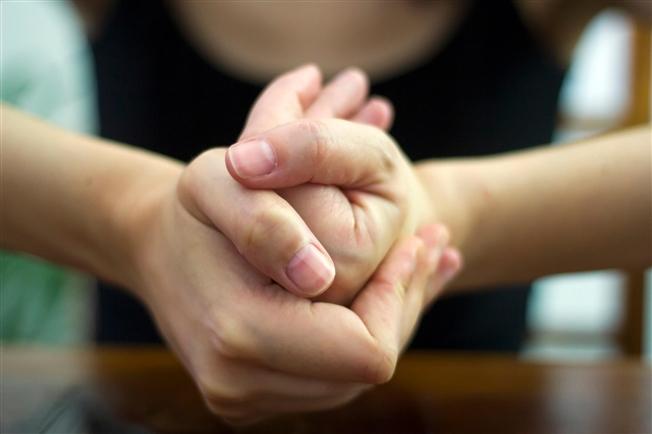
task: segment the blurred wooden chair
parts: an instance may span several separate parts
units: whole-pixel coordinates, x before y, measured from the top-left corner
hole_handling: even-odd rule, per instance
[[[632,35],[632,47],[629,107],[623,127],[650,122],[650,88],[652,79],[651,70],[651,44],[652,34],[649,27],[635,23]],[[638,270],[625,270],[626,277],[624,286],[622,307],[623,317],[617,338],[619,346],[625,356],[643,357],[643,347],[645,320],[645,269]]]

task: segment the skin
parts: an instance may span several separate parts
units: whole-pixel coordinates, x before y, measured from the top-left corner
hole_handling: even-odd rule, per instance
[[[360,124],[365,120],[374,121],[380,126],[388,127],[391,120],[391,107],[388,102],[377,98],[363,103],[368,88],[366,76],[358,70],[347,70],[333,80],[310,107],[300,101],[314,99],[315,90],[319,88],[320,73],[313,65],[283,76],[260,97],[251,114],[241,140],[258,144],[262,132],[276,125],[284,125],[302,118],[288,130],[281,126],[265,135],[265,140],[274,146],[278,166],[293,182],[276,191],[254,192],[243,190],[227,179],[212,179],[206,184],[206,173],[215,173],[215,167],[224,167],[225,149],[209,149],[192,162],[180,181],[179,193],[182,200],[195,217],[222,229],[235,244],[239,252],[261,271],[290,291],[303,297],[320,295],[319,300],[349,305],[359,290],[373,273],[397,239],[413,234],[423,221],[413,209],[419,186],[407,160],[394,142],[377,128],[368,126],[362,139],[337,148],[329,146],[313,147],[312,143],[325,141],[323,119],[351,117]],[[310,292],[294,284],[288,270],[293,262],[293,258],[310,237],[309,230],[313,232],[312,242],[334,261],[336,272],[334,279],[324,280]],[[221,204],[238,201],[243,204],[231,216]],[[307,92],[285,91],[285,81],[299,85]],[[232,175],[237,173],[232,158],[226,158],[226,166]],[[459,262],[457,252],[445,252],[445,260]],[[347,134],[349,122],[342,121],[338,135]],[[259,208],[249,203],[248,196],[259,195]],[[211,197],[210,202],[200,203],[193,201],[194,197]],[[292,140],[294,135],[307,138],[301,145]],[[403,200],[411,188],[413,200],[408,203]],[[255,215],[251,224],[244,224],[242,220]],[[290,160],[296,164],[285,171]],[[199,189],[205,192],[200,196],[193,193]],[[297,135],[295,127],[305,132]],[[297,227],[302,229],[303,235],[297,233]]]
[[[443,161],[430,160],[416,164],[415,169],[430,195],[432,204],[440,220],[449,224],[454,237],[453,242],[459,246],[465,258],[465,270],[455,282],[458,287],[525,281],[548,274],[606,268],[639,268],[652,265],[652,133],[649,124],[570,144],[546,147],[492,157]]]
[[[2,247],[23,250],[82,268],[126,285],[149,307],[166,338],[195,379],[212,411],[232,422],[243,423],[285,412],[315,410],[348,402],[367,386],[390,379],[397,359],[423,311],[460,264],[445,266],[447,232],[441,227],[425,226],[416,237],[397,243],[350,307],[298,298],[252,267],[220,229],[197,218],[180,197],[180,179],[191,169],[152,154],[66,133],[3,107],[3,163],[2,198],[19,206],[2,207]],[[652,207],[650,127],[643,127],[568,146],[559,146],[487,158],[426,162],[412,169],[430,198],[406,207],[449,223],[467,264],[459,282],[473,284],[513,281],[546,273],[613,266],[650,265]],[[305,172],[341,160],[340,185],[353,166],[365,178],[380,180],[397,172],[392,165],[374,163],[351,138],[373,144],[392,143],[379,129],[344,120],[319,120],[321,135],[305,127],[305,118],[259,133],[283,156],[283,147],[293,149],[270,176],[237,180],[255,191],[290,187],[306,181]],[[229,151],[222,151],[224,166],[213,165],[203,172],[209,185],[219,168],[229,178],[226,166]],[[308,165],[293,164],[317,146],[323,149]],[[196,188],[196,203],[205,203],[212,192]],[[48,225],[42,225],[41,215],[48,215]]]
[[[328,389],[332,384],[319,384],[312,403],[303,407],[305,396],[292,395],[291,390],[307,393],[312,388],[306,383],[292,383],[296,378],[266,376],[283,368],[286,375],[309,377],[314,371],[298,373],[298,360],[284,360],[284,353],[272,348],[257,348],[265,342],[290,342],[301,337],[290,334],[270,337],[256,327],[248,328],[250,318],[266,315],[254,302],[269,293],[268,288],[279,289],[266,277],[238,261],[237,236],[227,242],[212,220],[208,209],[192,209],[193,203],[209,204],[213,198],[182,200],[184,188],[169,179],[178,180],[185,173],[176,162],[55,131],[4,110],[3,117],[11,120],[7,124],[21,127],[3,129],[3,158],[9,154],[17,164],[8,167],[30,167],[28,174],[39,173],[38,177],[15,174],[3,189],[3,197],[9,197],[12,203],[24,204],[27,199],[20,192],[29,190],[37,206],[3,211],[3,246],[22,249],[89,270],[114,281],[132,287],[154,313],[160,326],[196,380],[213,411],[232,421],[250,421],[284,411],[323,408],[346,401],[359,392],[359,382],[383,381],[391,370],[396,350],[410,333],[404,324],[414,324],[420,310],[429,299],[424,278],[409,279],[398,277],[400,266],[382,265],[371,280],[370,287],[392,288],[392,292],[363,290],[354,300],[350,310],[329,312],[331,322],[341,314],[343,333],[360,337],[364,354],[352,353],[338,355],[338,375],[345,371],[351,375],[335,381],[349,383],[341,390]],[[594,150],[579,151],[569,159],[549,154],[541,157],[493,161],[475,161],[462,164],[430,162],[404,172],[399,180],[418,179],[419,200],[404,199],[408,204],[400,208],[398,220],[409,222],[430,221],[434,218],[449,222],[454,227],[455,241],[471,259],[461,284],[486,283],[518,279],[558,268],[562,259],[568,259],[561,268],[586,268],[615,261],[619,264],[650,263],[646,247],[649,233],[641,222],[649,223],[646,190],[637,188],[650,177],[641,164],[649,155],[640,143],[649,138],[649,130],[643,130],[632,139],[613,138],[612,146],[601,146],[598,153],[601,166],[581,165],[595,157]],[[395,33],[407,37],[398,41],[394,53],[407,53],[412,55],[398,62],[393,54],[370,56],[366,66],[377,77],[397,72],[390,65],[399,65],[404,68],[422,59],[438,46],[424,29],[436,27],[426,20],[418,27],[413,19],[406,19],[402,30]],[[392,140],[369,128],[357,129],[348,124],[322,122],[307,128],[304,120],[294,125],[286,126],[285,135],[321,146],[324,136],[330,136],[329,143],[337,149],[344,147],[351,137],[379,145],[379,149],[392,149]],[[610,175],[597,191],[594,186],[573,189],[562,210],[554,209],[562,217],[541,221],[540,217],[555,205],[550,197],[568,194],[567,184],[559,182],[544,190],[537,207],[532,205],[529,187],[540,189],[550,168],[542,169],[542,163],[555,164],[568,162],[583,175],[579,180],[593,179],[598,172]],[[575,19],[565,8],[543,7],[539,18],[527,12],[526,18],[541,24],[541,15],[558,24],[561,18],[569,18],[571,24],[546,27],[572,30],[570,36],[602,6],[602,2],[581,2],[580,19]],[[414,258],[405,262],[423,264],[417,257],[442,255],[418,253],[425,239],[438,240],[447,238],[432,227],[430,235],[422,234],[422,240],[404,241],[390,251],[387,261],[392,265],[394,258]],[[213,292],[201,292],[217,281],[225,283],[222,287],[246,287],[252,290],[230,298],[224,297],[217,303]],[[277,301],[279,309],[293,318],[301,318],[302,307],[285,311],[281,307],[294,304],[292,294],[278,290],[274,294],[286,294],[265,302],[267,309]],[[593,213],[571,206],[579,200],[590,204],[596,194],[604,195],[605,204],[615,205],[604,213]],[[327,251],[311,231],[287,209],[288,220],[294,223],[296,239],[313,242]],[[266,267],[264,259],[254,257],[255,249],[243,249],[248,261],[275,277],[274,281],[283,281],[279,266]],[[258,70],[266,71],[265,75],[251,79],[263,80],[303,58],[287,59],[277,65],[260,65],[260,56],[254,56]],[[238,65],[244,65],[252,51],[238,50],[236,58],[212,57],[215,62],[238,70]],[[398,311],[417,312],[401,317],[409,320],[379,321],[385,326],[378,329],[364,316],[383,313],[389,318]],[[214,270],[215,263],[204,262],[211,258],[221,260],[224,254],[234,260],[225,262],[232,270],[247,271],[248,279],[226,274],[228,270]],[[381,301],[420,299],[420,302],[388,304],[399,308],[371,309],[357,300]],[[286,174],[287,179],[275,179],[282,184],[271,184],[284,197],[286,188],[297,188],[295,175]],[[318,59],[330,72],[350,63],[336,57]],[[229,317],[222,309],[223,299],[240,306],[244,300],[252,310],[245,312],[234,309]],[[370,34],[372,42],[387,29],[378,21],[372,22]],[[177,284],[200,295],[194,303],[187,297],[179,297]],[[262,361],[273,364],[262,374],[252,374],[246,361],[257,367]],[[46,143],[54,145],[36,161],[31,161],[30,149],[40,156],[42,149],[32,143]],[[580,235],[587,225],[595,225],[597,236],[593,241]],[[360,59],[367,52],[374,53],[373,46],[353,46],[361,49],[352,53],[353,58]],[[244,367],[246,375],[237,375],[228,363],[219,364],[216,360],[237,360],[236,369]],[[567,239],[571,247],[562,254],[542,254],[541,249],[565,248]],[[632,211],[634,225],[628,226],[618,210]],[[294,356],[305,350],[324,353],[322,349],[307,345],[290,352]],[[304,210],[311,206],[297,201],[295,211],[309,221]],[[623,141],[635,144],[627,146],[620,158],[615,158],[616,148]],[[401,336],[396,345],[377,345],[389,336]],[[599,249],[578,263],[579,252],[586,248]],[[180,246],[193,246],[180,252],[159,257],[161,249],[175,251]],[[351,186],[339,180],[332,185],[344,192]],[[192,169],[214,178],[215,174],[196,165]],[[343,312],[354,312],[367,329],[367,335],[357,320]],[[500,259],[515,252],[520,253],[508,264]],[[564,44],[544,35],[546,41],[551,40],[555,51]],[[575,38],[563,36],[559,40],[572,47]],[[566,173],[559,180],[578,183],[577,179]],[[79,155],[77,144],[86,146],[89,151],[86,155]],[[633,241],[624,254],[617,254],[626,241]],[[441,41],[455,26],[451,25],[437,37]],[[523,248],[524,241],[531,238],[536,248]],[[262,189],[273,188],[263,182],[249,187]],[[186,336],[200,337],[194,345],[187,342]],[[541,222],[538,233],[527,222]],[[182,273],[174,272],[178,264],[187,264]],[[314,370],[321,374],[329,372],[328,365]],[[549,1],[539,3],[558,6],[566,2]],[[437,242],[430,242],[433,251],[442,251]],[[47,227],[40,220],[41,214],[49,216]],[[623,175],[623,168],[635,167],[631,174]],[[381,245],[386,252],[393,243],[386,241]],[[634,187],[626,182],[628,176],[637,181]],[[19,144],[7,150],[6,140]],[[614,233],[605,227],[616,221]],[[60,199],[65,197],[71,198],[63,208]],[[390,175],[381,171],[377,175],[381,180]],[[643,238],[632,234],[634,230],[642,230]],[[458,10],[449,16],[459,18],[463,14]],[[230,175],[245,185],[250,181],[238,179],[237,174]],[[191,19],[185,26],[190,29],[196,28]],[[622,203],[613,194],[624,193]],[[186,251],[198,252],[198,256],[182,254]],[[203,232],[199,228],[212,227],[212,232]],[[66,191],[69,195],[56,195],[54,191]],[[247,378],[256,378],[255,384],[245,382]],[[29,139],[19,133],[30,130]],[[56,163],[63,155],[67,164]],[[207,40],[219,40],[209,33]],[[381,330],[402,330],[383,334]],[[335,15],[331,23],[342,21]],[[519,267],[520,254],[525,262]],[[316,326],[314,333],[325,331]],[[93,164],[102,160],[102,168]],[[508,179],[502,173],[515,174]],[[315,362],[329,362],[316,357]],[[641,3],[631,2],[633,9]],[[531,171],[520,170],[522,164]],[[301,354],[307,361],[312,356]],[[369,365],[382,368],[369,370]],[[204,270],[216,271],[214,276]],[[511,237],[513,228],[518,236]],[[421,295],[405,297],[408,293]],[[225,27],[212,26],[220,31]],[[200,188],[192,193],[200,195]],[[441,287],[442,280],[433,287]],[[266,401],[261,396],[273,397]]]
[[[266,176],[243,178],[239,176],[231,160],[232,147],[226,158],[229,173],[248,187],[257,186],[261,183],[268,189],[280,190],[280,195],[291,203],[337,263],[337,274],[333,283],[319,299],[346,304],[355,296],[355,292],[373,272],[397,238],[411,234],[425,221],[435,221],[417,204],[426,202],[427,196],[406,159],[392,140],[378,129],[370,127],[351,129],[351,122],[331,120],[310,121],[282,125],[256,138],[269,144],[277,161],[274,172]],[[336,140],[346,137],[347,141]]]
[[[348,305],[398,238],[412,234],[424,221],[433,219],[418,215],[413,208],[415,201],[426,200],[426,195],[413,175],[409,162],[397,145],[377,128],[370,127],[359,137],[348,134],[348,122],[326,126],[322,124],[323,120],[345,118],[362,100],[368,89],[367,77],[359,70],[348,70],[333,80],[335,85],[323,91],[318,101],[302,113],[300,108],[284,111],[307,121],[297,124],[306,134],[297,135],[294,127],[273,129],[263,136],[262,132],[276,125],[287,125],[292,119],[253,112],[248,126],[242,134],[241,140],[256,143],[262,140],[272,147],[277,171],[261,178],[294,208],[334,260],[337,270],[334,280],[318,299]],[[385,130],[390,124],[392,111],[388,101],[376,98],[371,100],[354,119],[376,120]],[[258,101],[258,106],[286,104],[278,95],[266,93]],[[330,133],[336,136],[345,135],[352,138],[345,146],[335,147],[336,143],[327,143]],[[237,179],[242,179],[237,173],[232,151],[226,160],[228,171]],[[314,82],[318,70],[309,67],[306,76]],[[260,269],[288,288],[293,288],[266,270]],[[263,117],[273,122],[252,122],[252,117]],[[337,87],[337,83],[348,78],[351,85]],[[262,230],[262,236],[267,238],[272,231]],[[307,139],[301,144],[293,137],[303,137]],[[270,255],[278,258],[278,247]],[[414,199],[409,202],[403,200],[410,195]],[[321,147],[311,146],[315,143],[323,143]],[[252,183],[260,178],[248,178]],[[300,295],[319,295],[296,292]],[[275,245],[268,241],[264,244]],[[356,122],[361,125],[368,122]]]
[[[215,165],[192,164],[186,167],[172,160],[121,145],[65,132],[2,106],[3,179],[1,197],[13,206],[1,208],[2,247],[30,252],[60,263],[75,266],[128,287],[151,311],[162,333],[194,378],[210,409],[231,423],[247,423],[281,413],[324,409],[347,402],[373,384],[387,381],[424,308],[461,265],[457,254],[445,256],[449,233],[440,225],[423,226],[416,236],[406,236],[395,244],[349,307],[299,298],[250,265],[261,258],[244,258],[236,248],[243,240],[227,237],[228,216],[245,226],[267,218],[264,212],[271,200],[284,200],[271,192],[245,191],[228,174],[224,158]],[[277,98],[261,98],[252,112],[245,131],[274,123],[269,118],[287,109],[288,119],[302,115],[284,103],[304,97],[305,107],[324,106],[342,84],[341,79],[323,89],[318,82],[301,78],[311,74],[310,67],[297,70],[274,82],[267,90]],[[244,206],[240,213],[225,213],[218,228],[213,222],[214,210],[203,205],[222,199],[212,194],[238,189],[248,202],[232,202],[232,206]],[[379,109],[378,101],[362,98],[350,112],[353,120],[369,120],[388,125],[387,107]],[[299,218],[288,212],[287,238],[314,237]],[[221,190],[197,188],[215,181],[221,176]],[[260,210],[250,221],[245,220],[250,205]]]
[[[369,74],[374,81],[397,75],[421,63],[431,56],[436,55],[458,28],[469,10],[470,0],[404,1],[375,1],[300,3],[288,1],[262,2],[217,2],[168,0],[167,5],[177,25],[189,43],[215,66],[239,77],[263,84],[292,67],[308,62],[316,62],[328,76],[351,65],[357,65]],[[644,23],[652,23],[652,13],[646,0],[513,0],[516,9],[534,38],[561,66],[568,66],[575,46],[582,32],[591,19],[606,8],[615,8]],[[91,38],[101,33],[115,0],[74,0]],[[251,38],[251,28],[255,28],[257,37]]]

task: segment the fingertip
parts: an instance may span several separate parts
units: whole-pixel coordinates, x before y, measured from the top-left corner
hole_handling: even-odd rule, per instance
[[[373,96],[353,118],[352,121],[371,125],[386,131],[390,128],[393,120],[393,108],[390,102],[384,98],[374,97]]]
[[[296,68],[282,74],[273,80],[258,97],[248,116],[245,127],[240,136],[241,140],[263,132],[281,124],[294,120],[303,116],[306,109],[314,102],[321,90],[322,75],[320,70],[316,64],[310,63]]]
[[[322,74],[320,69],[318,65],[314,62],[309,62],[299,66],[290,72],[292,74],[298,74],[305,75],[312,78],[317,78],[321,81]]]
[[[321,70],[316,63],[311,62],[303,65],[295,69],[288,74],[294,79],[298,80],[298,90],[297,94],[303,110],[310,106],[321,90],[323,78]]]
[[[388,131],[391,127],[393,123],[395,114],[394,106],[388,98],[381,96],[375,95],[370,99],[377,108],[379,115],[379,119],[382,121],[379,127],[384,130]]]
[[[270,174],[277,169],[278,161],[274,148],[266,139],[250,139],[233,144],[227,149],[225,159],[229,173],[238,181],[260,178]]]
[[[453,277],[459,273],[463,266],[463,258],[460,251],[453,247],[447,247],[442,254],[442,256],[438,268],[438,272],[441,273],[443,282],[449,282]]]
[[[319,66],[315,63],[309,63],[302,68],[306,70],[305,74],[309,76],[311,80],[315,82],[320,89],[323,82],[323,74]]]
[[[231,157],[233,157],[229,154],[229,150],[228,148],[224,159],[224,163],[230,176],[236,181],[243,186],[248,187],[248,182],[246,178],[242,178],[239,174]]]
[[[364,102],[368,96],[369,86],[369,80],[367,74],[359,68],[355,67],[348,67],[336,75],[330,82],[327,88],[336,89],[340,89],[337,93],[341,100],[339,105],[333,101],[329,104],[336,109],[333,113],[334,117],[338,117],[345,118],[351,116]],[[340,104],[346,100],[346,104]]]
[[[346,78],[353,81],[354,80],[365,89],[369,87],[369,80],[368,75],[360,68],[355,66],[351,66],[346,68],[337,74],[333,81],[340,79]]]

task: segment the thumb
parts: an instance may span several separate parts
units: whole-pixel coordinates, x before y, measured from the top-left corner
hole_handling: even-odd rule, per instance
[[[378,128],[338,119],[320,120],[305,119],[277,127],[258,136],[232,145],[227,152],[226,164],[231,176],[244,186],[256,189],[274,189],[291,187],[307,183],[313,183],[351,188],[363,188],[373,184],[380,184],[389,180],[393,177],[400,162],[403,157],[398,147],[388,135]]]

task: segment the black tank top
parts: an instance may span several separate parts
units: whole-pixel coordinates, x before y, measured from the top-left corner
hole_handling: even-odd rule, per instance
[[[559,92],[565,71],[538,45],[510,0],[483,1],[473,1],[466,15],[444,47],[417,67],[402,74],[373,84],[372,92],[389,97],[396,109],[396,119],[391,132],[408,156],[414,160],[437,157],[481,155],[502,152],[549,142],[554,128]],[[97,79],[101,136],[146,148],[187,162],[208,147],[229,145],[237,139],[249,109],[262,88],[221,71],[201,57],[184,38],[163,2],[129,0],[116,3],[93,47]],[[413,346],[465,349],[517,350],[524,336],[528,286],[515,286],[498,292],[450,297],[437,302],[424,319]],[[157,340],[157,335],[144,309],[128,296],[100,283],[97,331],[98,340],[116,342]]]

